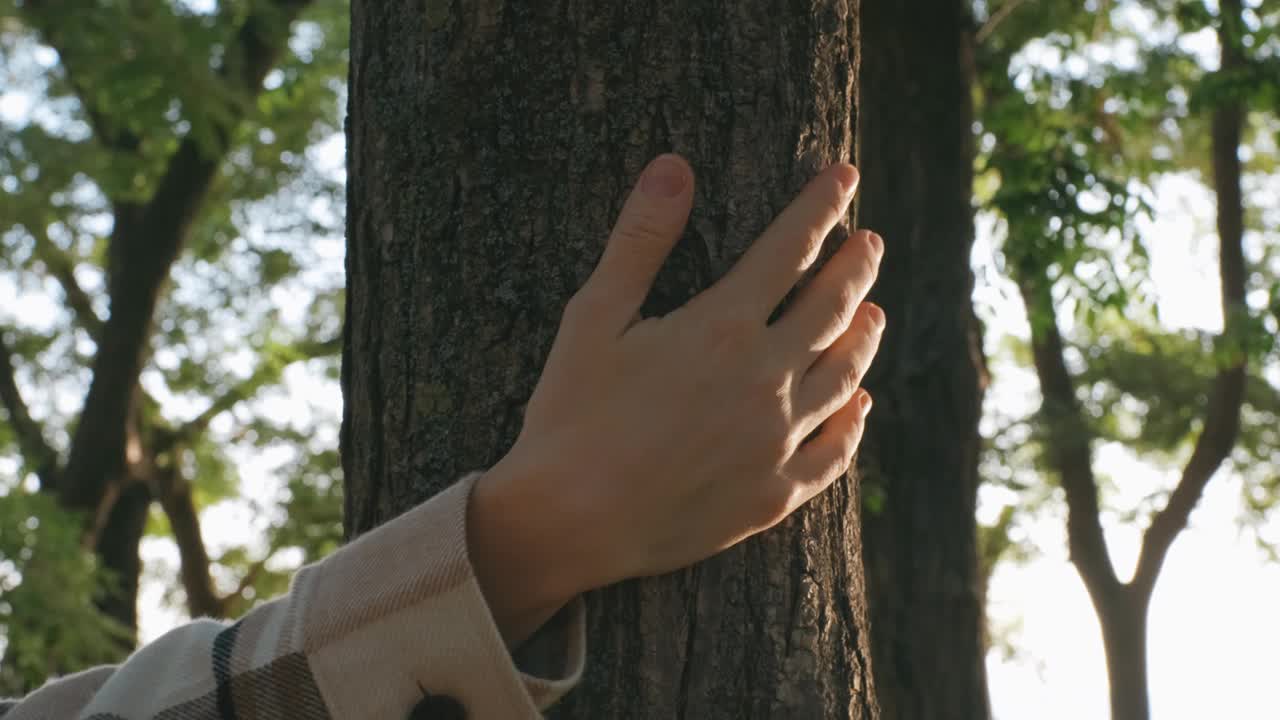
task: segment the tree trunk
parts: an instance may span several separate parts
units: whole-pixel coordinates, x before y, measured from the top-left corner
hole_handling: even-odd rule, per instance
[[[689,229],[660,276],[643,314],[666,314],[718,279],[809,178],[835,160],[853,159],[859,29],[856,3],[838,0],[791,3],[757,0],[734,3],[428,2],[356,0],[353,4],[349,127],[348,302],[343,371],[345,413],[342,437],[348,535],[360,534],[439,491],[465,471],[493,465],[511,445],[568,299],[592,270],[626,193],[648,160],[666,150],[684,154],[697,172],[697,199]],[[848,477],[778,528],[687,571],[611,587],[589,598],[589,668],[582,684],[553,714],[562,718],[875,718],[861,561],[858,486]],[[846,236],[842,227],[829,240],[824,260]]]
[[[1146,720],[1150,716],[1147,659],[1147,613],[1150,595],[1130,585],[1117,585],[1103,598],[1094,598],[1094,604],[1102,629],[1109,684],[1111,713],[1112,720]]]
[[[111,586],[99,601],[99,608],[110,617],[118,621],[135,634],[137,629],[137,602],[142,566],[140,555],[140,547],[152,498],[148,487],[141,482],[131,482],[119,494],[108,512],[106,521],[96,543],[95,551],[103,566],[112,576]],[[128,654],[136,643],[132,636],[125,640],[121,648],[122,654]]]
[[[973,275],[969,258],[973,241],[972,50],[968,3],[864,0],[860,133],[862,184],[859,223],[884,235],[887,247],[878,282],[870,297],[884,308],[889,323],[865,385],[876,400],[859,456],[865,491],[872,500],[864,509],[864,547],[877,693],[884,716],[900,720],[990,717],[985,671],[984,606],[976,543],[977,466],[980,444],[978,428],[986,376],[979,323],[972,309]]]
[[[1229,455],[1239,435],[1246,374],[1246,362],[1240,346],[1243,321],[1248,315],[1245,293],[1247,265],[1243,250],[1245,214],[1239,151],[1247,111],[1240,89],[1218,99],[1211,116],[1212,179],[1217,201],[1216,220],[1220,245],[1220,270],[1224,331],[1218,339],[1218,348],[1226,348],[1229,359],[1219,370],[1209,394],[1207,414],[1203,429],[1177,487],[1145,533],[1134,579],[1104,598],[1093,597],[1103,633],[1113,720],[1147,720],[1150,716],[1147,653],[1147,627],[1150,598],[1169,547],[1187,523],[1190,513],[1219,466]],[[1221,72],[1229,78],[1246,66],[1242,0],[1223,0],[1220,4],[1217,32],[1221,50]]]

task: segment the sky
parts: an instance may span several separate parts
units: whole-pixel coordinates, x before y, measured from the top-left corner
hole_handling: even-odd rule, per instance
[[[1280,632],[1280,567],[1267,561],[1237,521],[1242,511],[1240,479],[1219,472],[1170,554],[1152,600],[1149,645],[1153,717],[1159,720],[1222,718],[1247,720],[1280,717],[1280,684],[1275,681]],[[994,712],[997,720],[1106,718],[1107,688],[1100,632],[1081,582],[1066,557],[1064,509],[1060,500],[1020,529],[1036,552],[1027,562],[1001,564],[994,576],[989,596],[991,625],[1018,649],[1011,658],[993,650],[987,661]],[[1165,326],[1220,331],[1212,196],[1194,178],[1173,175],[1157,185],[1155,218],[1140,225],[1152,255],[1152,275]],[[975,299],[987,327],[986,343],[995,380],[986,397],[987,422],[995,413],[1022,414],[1039,402],[1034,375],[999,356],[1001,336],[1029,337],[1029,330],[1015,291],[991,272],[981,272]],[[287,370],[285,389],[262,400],[276,417],[306,425],[323,421],[330,426],[341,410],[341,394],[336,384],[310,374],[304,364]],[[141,637],[149,642],[186,619],[162,603],[163,589],[178,567],[177,550],[170,541],[151,538],[142,546],[146,569],[140,605]],[[1096,469],[1122,481],[1110,501],[1118,508],[1132,507],[1153,487],[1172,486],[1172,472],[1153,468],[1115,446],[1096,447]],[[260,539],[269,519],[256,514],[245,502],[225,502],[205,509],[201,517],[211,552]],[[242,485],[249,498],[268,503],[281,483],[274,471],[288,459],[284,453],[268,452],[242,459]],[[8,278],[0,275],[0,323],[52,312],[37,296],[21,294]],[[1113,556],[1123,578],[1131,571],[1139,540],[1138,529],[1116,521],[1113,513],[1104,522]],[[975,268],[991,270],[999,228],[983,221],[973,255]],[[0,88],[0,117],[10,121],[31,111],[30,98]],[[1011,499],[1008,493],[986,486],[980,496],[980,518],[989,523]],[[341,165],[341,137],[318,150],[318,163]],[[320,254],[327,271],[342,272],[340,248]],[[1280,197],[1280,180],[1256,190],[1260,199]],[[298,559],[283,553],[277,560],[278,567],[294,567]],[[1272,522],[1270,538],[1280,542],[1280,526]],[[1268,369],[1273,382],[1280,386],[1280,369]],[[224,426],[233,422],[229,414],[216,421]],[[895,239],[886,238],[889,254]]]

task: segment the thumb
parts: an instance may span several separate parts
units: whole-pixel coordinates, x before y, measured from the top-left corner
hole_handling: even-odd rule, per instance
[[[658,272],[682,234],[691,210],[693,194],[693,173],[687,162],[677,154],[667,153],[653,160],[644,171],[638,184],[630,194],[611,233],[600,261],[584,287],[598,318],[620,333],[633,322],[651,287]]]

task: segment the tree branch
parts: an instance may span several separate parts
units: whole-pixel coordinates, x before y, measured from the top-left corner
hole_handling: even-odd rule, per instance
[[[181,563],[180,574],[191,617],[225,618],[232,607],[232,602],[257,580],[279,548],[272,545],[263,556],[249,566],[233,591],[223,596],[217,592],[210,570],[212,564],[203,537],[200,517],[194,503],[190,483],[179,475],[174,467],[158,470],[155,481],[158,498],[168,519],[180,556]]]
[[[175,430],[172,441],[184,443],[205,430],[213,419],[240,403],[249,399],[264,386],[278,382],[285,368],[297,362],[336,354],[341,351],[342,340],[339,336],[328,340],[300,343],[283,363],[268,361],[261,362],[250,376],[229,388],[198,415]]]
[[[1144,536],[1133,583],[1142,592],[1150,595],[1172,542],[1187,524],[1191,513],[1217,469],[1228,456],[1239,434],[1246,379],[1246,359],[1238,344],[1244,332],[1248,315],[1245,293],[1246,266],[1243,251],[1244,211],[1241,182],[1242,171],[1238,152],[1245,115],[1243,104],[1237,97],[1223,100],[1213,113],[1212,123],[1213,176],[1218,203],[1217,224],[1220,243],[1221,300],[1225,329],[1215,345],[1230,358],[1219,370],[1211,385],[1204,425],[1191,456],[1166,506],[1155,514]],[[1222,71],[1230,72],[1244,66],[1242,9],[1240,0],[1222,0],[1219,36],[1222,51]]]
[[[266,568],[266,564],[275,556],[278,548],[271,547],[263,557],[251,564],[242,577],[235,590],[222,598],[224,609],[234,600],[241,597],[245,590],[252,585]]]
[[[975,36],[975,42],[980,46],[992,34],[997,27],[1025,2],[1025,0],[1008,0],[995,12],[988,19],[978,30]]]
[[[155,481],[158,499],[169,520],[170,525],[181,559],[181,579],[186,593],[189,612],[192,617],[223,617],[225,602],[216,592],[210,570],[210,559],[203,539],[199,516],[194,504],[189,483],[180,477],[174,461],[170,466],[157,470]]]
[[[6,343],[3,332],[0,332],[0,406],[7,412],[7,419],[15,434],[19,450],[27,464],[36,470],[42,489],[53,490],[56,483],[57,469],[57,455],[45,439],[40,425],[30,416],[29,411],[17,387],[15,369],[12,362],[13,353]]]
[[[224,617],[232,599],[238,597],[254,582],[276,550],[272,548],[248,569],[235,590],[226,596],[221,596],[216,592],[210,572],[210,560],[203,538],[198,512],[195,507],[189,483],[180,477],[171,459],[170,467],[158,470],[156,477],[156,494],[169,520],[182,562],[181,577],[188,600],[188,609],[192,616]],[[325,341],[304,343],[295,349],[297,353],[283,364],[263,362],[252,376],[237,384],[217,399],[201,414],[176,430],[163,430],[155,448],[155,454],[170,453],[204,430],[212,419],[241,401],[249,399],[262,386],[277,380],[283,369],[294,362],[337,353],[341,347],[341,337]]]
[[[71,45],[65,42],[66,36],[62,31],[68,27],[67,18],[73,15],[76,3],[69,3],[65,0],[26,0],[21,7],[31,26],[37,30],[45,42],[57,52],[68,83],[82,108],[94,135],[103,146],[111,150],[127,153],[137,152],[142,139],[124,127],[115,127],[94,100],[88,88],[80,82],[77,68],[80,64],[81,58],[71,51]],[[80,32],[79,27],[71,32]]]
[[[101,335],[103,322],[94,309],[90,298],[80,285],[74,275],[75,262],[50,239],[44,227],[27,225],[27,229],[35,240],[35,256],[42,261],[63,290],[67,304],[72,311],[77,321],[96,342]]]
[[[1075,395],[1074,384],[1065,363],[1062,338],[1058,329],[1050,292],[1051,284],[1042,268],[1017,279],[1028,315],[1032,319],[1032,344],[1034,364],[1043,396],[1043,404],[1040,411],[1048,430],[1048,454],[1051,464],[1059,473],[1068,504],[1068,540],[1071,561],[1077,568],[1095,604],[1105,600],[1120,587],[1101,526],[1097,484],[1092,470],[1091,437]],[[1045,319],[1041,322],[1034,321],[1038,312]]]
[[[103,329],[93,365],[93,376],[75,434],[61,488],[61,498],[65,507],[95,513],[103,500],[109,479],[123,470],[124,431],[132,396],[146,351],[160,290],[212,183],[234,131],[235,122],[218,129],[217,150],[209,150],[188,135],[174,153],[152,199],[144,206],[118,205],[110,246],[110,316]],[[274,0],[244,22],[229,55],[236,58],[237,71],[224,74],[227,81],[249,97],[258,95],[266,73],[286,46],[291,23],[309,0]]]

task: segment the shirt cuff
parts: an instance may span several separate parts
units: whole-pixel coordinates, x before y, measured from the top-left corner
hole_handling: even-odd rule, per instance
[[[319,688],[334,718],[403,717],[425,693],[450,696],[462,704],[471,718],[533,718],[579,683],[585,664],[585,606],[581,597],[576,598],[533,636],[519,654],[534,659],[519,668],[505,644],[478,583],[467,552],[466,516],[469,497],[483,471],[471,472],[442,493],[346,545],[324,561],[298,573],[295,590],[303,597],[302,641]]]

